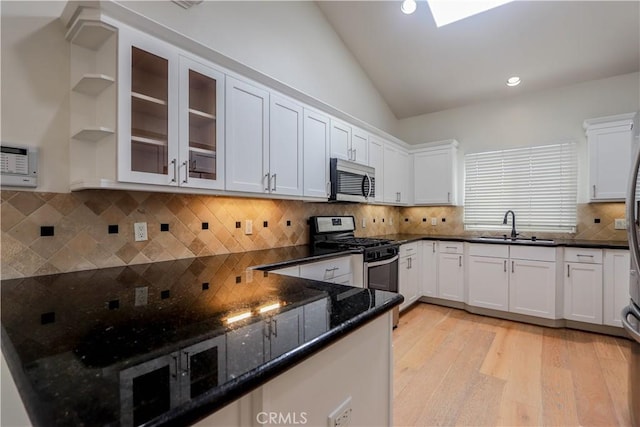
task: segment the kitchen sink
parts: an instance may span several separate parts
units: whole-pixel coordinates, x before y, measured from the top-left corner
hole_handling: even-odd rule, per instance
[[[481,236],[476,239],[481,241],[496,242],[500,242],[512,244],[514,243],[516,244],[520,243],[525,244],[551,244],[556,243],[551,239],[529,238],[521,238],[519,237],[515,239],[510,238],[505,236],[501,237],[489,236]]]

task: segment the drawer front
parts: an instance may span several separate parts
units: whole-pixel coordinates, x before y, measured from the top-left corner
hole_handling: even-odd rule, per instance
[[[438,244],[438,248],[440,253],[463,254],[463,242],[440,241]]]
[[[300,277],[316,280],[327,281],[331,281],[340,276],[351,274],[351,268],[350,257],[346,257],[338,258],[307,264],[300,265]]]
[[[602,264],[602,249],[584,248],[565,248],[564,257],[565,255],[565,262],[581,263],[585,263]]]
[[[413,255],[417,254],[418,248],[418,242],[414,242],[410,243],[404,244],[400,246],[399,256],[404,257]]]
[[[526,246],[510,245],[510,258],[512,259],[533,260],[555,262],[556,260],[556,247],[542,247]]]
[[[509,245],[504,244],[469,244],[469,255],[474,256],[480,256],[502,258],[509,258]]]

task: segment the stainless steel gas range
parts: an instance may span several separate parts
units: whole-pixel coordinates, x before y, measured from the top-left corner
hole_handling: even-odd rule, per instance
[[[398,292],[398,285],[399,245],[388,239],[360,238],[355,237],[355,218],[351,216],[314,216],[310,218],[311,235],[311,244],[318,248],[357,249],[362,250],[364,263],[364,286],[373,289],[394,292]],[[397,307],[394,311],[394,326],[397,326],[398,312]]]

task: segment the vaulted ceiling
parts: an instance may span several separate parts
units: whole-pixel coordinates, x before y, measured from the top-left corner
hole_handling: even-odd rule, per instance
[[[547,89],[634,72],[640,70],[640,1],[517,1],[437,29],[427,3],[420,0],[415,14],[405,16],[400,10],[401,0],[391,1],[317,1],[319,8],[368,75],[397,118],[404,118],[480,102],[500,99],[527,92]],[[523,80],[519,86],[512,88],[506,86],[506,80],[515,74]]]

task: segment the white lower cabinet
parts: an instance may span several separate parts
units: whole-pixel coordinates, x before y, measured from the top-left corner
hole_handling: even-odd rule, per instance
[[[571,320],[597,324],[602,324],[602,293],[603,287],[602,264],[602,250],[575,248],[566,248],[565,253],[564,276],[564,318]]]
[[[419,293],[424,296],[434,297],[437,296],[437,286],[438,246],[437,241],[422,241],[422,249],[420,253],[421,265],[421,270],[419,287]]]
[[[509,311],[516,313],[551,319],[556,319],[561,317],[558,307],[556,257],[556,248],[548,247],[510,246],[510,261],[508,267],[510,272],[509,283]]]
[[[467,301],[469,305],[503,311],[509,311],[509,274],[508,263],[509,247],[506,245],[487,245],[471,244],[469,247],[469,253],[467,271],[468,299]]]
[[[621,312],[623,308],[629,304],[630,297],[629,290],[630,255],[628,250],[612,250],[608,249],[604,250],[603,273],[603,324],[613,326],[622,327],[621,318]]]
[[[437,270],[438,278],[438,288],[437,297],[444,299],[456,301],[464,301],[464,291],[463,244],[459,242],[440,241],[438,245],[439,254],[438,255],[438,266]]]
[[[399,273],[398,277],[399,285],[399,293],[404,296],[404,301],[400,307],[401,311],[419,299],[419,281],[420,277],[419,270],[420,265],[418,260],[420,259],[419,255],[418,244],[417,242],[406,244],[400,247]]]

